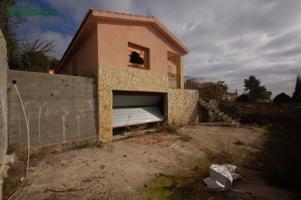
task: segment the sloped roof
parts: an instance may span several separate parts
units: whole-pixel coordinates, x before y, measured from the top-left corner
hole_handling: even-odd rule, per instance
[[[64,54],[55,70],[55,71],[59,70],[61,63],[63,63],[73,46],[83,29],[88,20],[94,21],[103,20],[111,21],[124,22],[136,23],[145,24],[149,24],[153,26],[155,28],[162,34],[177,48],[183,53],[183,55],[187,54],[189,51],[187,47],[174,35],[158,20],[155,17],[151,16],[147,16],[132,14],[115,12],[103,10],[98,10],[90,9],[87,13],[85,17],[75,35],[73,38]]]

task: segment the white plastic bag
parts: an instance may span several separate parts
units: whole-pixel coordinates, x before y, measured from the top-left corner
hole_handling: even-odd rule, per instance
[[[238,168],[234,165],[228,164],[223,165],[213,164],[210,167],[210,177],[205,178],[204,181],[209,189],[220,191],[224,191],[229,190],[232,188],[232,184],[234,180],[238,179],[242,176],[239,175],[241,174],[235,173],[236,168]]]

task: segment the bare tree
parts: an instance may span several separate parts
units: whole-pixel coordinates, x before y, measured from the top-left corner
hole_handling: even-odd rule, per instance
[[[19,55],[21,69],[26,71],[30,71],[47,72],[49,68],[50,68],[54,67],[52,66],[56,59],[49,56],[48,57],[48,53],[53,52],[54,46],[54,41],[42,41],[38,39],[31,42],[29,41],[22,41],[19,48],[18,57]]]

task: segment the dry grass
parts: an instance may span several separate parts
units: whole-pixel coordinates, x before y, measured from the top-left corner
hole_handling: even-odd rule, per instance
[[[177,132],[177,127],[172,125],[168,125],[166,128],[166,131],[169,133],[176,134]]]
[[[210,162],[218,164],[223,164],[227,163],[236,165],[237,166],[244,166],[247,157],[249,152],[246,149],[242,148],[241,142],[238,143],[241,145],[234,144],[238,142],[233,143],[228,141],[219,141],[217,142],[216,142],[214,150],[208,149],[205,150],[207,157],[210,161]]]
[[[203,159],[191,165],[190,169],[182,172],[178,172],[175,176],[161,176],[156,179],[153,183],[147,190],[142,199],[171,199],[175,200],[186,199],[200,199],[210,199],[214,194],[206,191],[206,187],[203,181],[204,178],[209,176],[209,168],[211,164],[221,164],[230,163],[240,167],[243,165],[247,152],[243,150],[241,145],[236,145],[229,140],[224,141],[216,140],[214,150],[208,149],[205,150],[208,159]]]
[[[193,163],[190,169],[184,171],[180,171],[174,175],[170,175],[160,174],[147,188],[141,195],[139,199],[146,200],[151,200],[155,199],[162,200],[172,199],[174,200],[187,199],[191,199],[199,189],[204,187],[203,178],[209,176],[209,167],[211,163],[206,159]]]
[[[17,152],[16,154],[16,158],[15,162],[11,164],[9,169],[8,172],[8,176],[4,179],[3,194],[4,199],[8,199],[15,191],[19,186],[21,183],[22,178],[24,178],[25,174],[26,165],[27,159],[27,154],[23,152]]]
[[[244,145],[244,143],[242,141],[238,140],[233,143],[236,145]]]
[[[22,182],[23,177],[24,179],[27,162],[27,149],[21,149],[17,150],[17,147],[11,146],[9,149],[9,154],[15,153],[16,158],[15,162],[11,164],[8,173],[8,177],[4,179],[4,183],[3,192],[4,199],[8,199],[9,196],[19,187]],[[56,145],[40,148],[32,149],[30,156],[30,166],[34,166],[42,159],[46,156],[50,154],[54,154],[68,151],[76,149],[91,148],[100,148],[104,145],[96,139],[92,139],[88,140],[85,140],[66,144],[62,144]]]

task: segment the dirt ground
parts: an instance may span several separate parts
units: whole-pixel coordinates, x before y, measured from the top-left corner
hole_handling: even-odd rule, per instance
[[[172,176],[176,173],[190,169],[194,163],[206,158],[205,149],[212,149],[217,148],[217,144],[225,143],[229,144],[233,144],[238,141],[246,148],[255,150],[260,146],[262,131],[258,129],[246,128],[237,128],[214,126],[194,125],[181,128],[175,133],[163,132],[143,135],[116,141],[110,144],[106,144],[101,147],[92,147],[81,149],[77,149],[65,152],[47,155],[36,163],[30,169],[28,177],[23,188],[14,199],[52,200],[59,199],[131,199],[143,199],[141,193],[151,186],[154,180],[163,174]],[[257,172],[248,170],[243,174],[249,183],[238,183],[237,187],[243,191],[243,195],[240,193],[231,192],[220,194],[212,194],[207,192],[203,195],[199,195],[197,199],[264,199],[268,200],[277,199],[294,199],[293,195],[286,191],[266,185],[259,177]],[[205,186],[200,179],[200,189]],[[148,196],[148,199],[157,199],[157,197]]]

